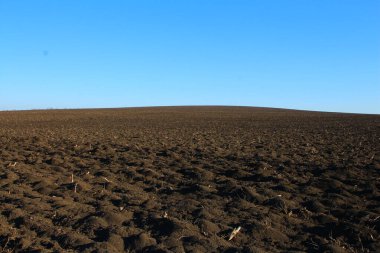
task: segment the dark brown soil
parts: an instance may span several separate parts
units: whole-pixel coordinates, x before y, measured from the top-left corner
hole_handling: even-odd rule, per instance
[[[162,107],[148,108],[90,110],[65,110],[0,112],[0,252],[251,252],[376,252],[380,247],[380,155],[379,150],[380,116],[310,112],[244,107]],[[241,230],[232,240],[228,240],[233,229],[240,226]]]

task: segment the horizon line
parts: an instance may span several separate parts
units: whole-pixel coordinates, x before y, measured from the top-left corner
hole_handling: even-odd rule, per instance
[[[361,113],[351,112],[332,111],[312,110],[308,109],[288,108],[273,107],[259,106],[237,105],[150,105],[148,106],[134,106],[112,107],[74,107],[70,108],[66,107],[56,107],[58,108],[51,107],[43,108],[21,109],[7,109],[9,110],[0,109],[0,112],[22,112],[45,111],[51,111],[86,110],[106,110],[129,109],[137,109],[152,108],[175,107],[239,107],[248,108],[267,109],[293,111],[321,113],[349,114],[362,115],[371,115],[380,116],[380,113],[367,113],[359,112]]]

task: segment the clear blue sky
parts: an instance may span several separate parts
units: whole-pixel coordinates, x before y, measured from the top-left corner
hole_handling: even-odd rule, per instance
[[[292,108],[329,111],[380,113],[380,0],[185,0],[111,0],[107,1],[85,0],[0,0],[0,110],[46,108],[119,107],[169,105],[241,105]]]

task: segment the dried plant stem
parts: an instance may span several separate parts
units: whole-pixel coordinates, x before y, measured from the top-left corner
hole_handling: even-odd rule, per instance
[[[105,177],[103,177],[104,180],[110,183],[114,183],[113,182]]]
[[[18,162],[13,162],[15,163],[9,163],[7,167],[16,167],[17,163]]]
[[[231,234],[229,238],[228,241],[230,241],[240,232],[241,228],[240,226],[236,228],[231,232]]]

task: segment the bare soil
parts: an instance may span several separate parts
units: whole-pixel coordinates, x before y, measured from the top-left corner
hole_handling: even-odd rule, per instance
[[[0,112],[0,252],[374,252],[380,249],[380,140],[380,116],[313,112],[247,107],[159,107],[150,108]],[[239,227],[240,231],[229,241],[232,231]]]

